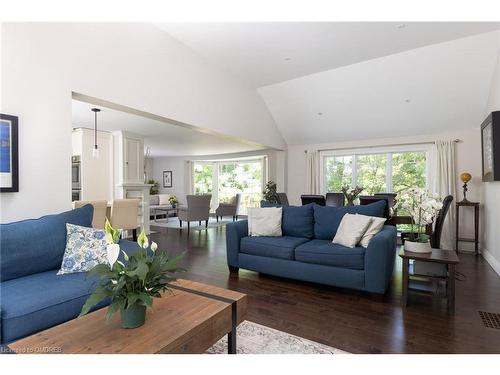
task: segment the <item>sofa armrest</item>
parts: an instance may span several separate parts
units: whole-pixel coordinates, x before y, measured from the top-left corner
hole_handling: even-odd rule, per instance
[[[396,253],[396,238],[397,234],[395,226],[384,226],[380,232],[372,238],[365,252],[365,291],[384,294],[392,276]]]
[[[226,226],[226,246],[227,260],[228,266],[239,267],[238,256],[240,248],[240,243],[242,238],[248,236],[248,220],[235,221],[237,222],[228,223]]]

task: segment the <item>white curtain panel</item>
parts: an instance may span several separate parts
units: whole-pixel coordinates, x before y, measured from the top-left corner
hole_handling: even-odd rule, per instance
[[[319,181],[319,152],[314,150],[315,151],[307,151],[306,155],[307,159],[306,174],[307,175],[306,179],[307,185],[306,187],[308,194],[319,194],[320,190]]]
[[[431,191],[437,194],[442,198],[451,195],[456,199],[456,181],[455,140],[437,140],[435,144],[432,157],[433,162],[429,165],[432,169],[430,185]],[[455,205],[452,201],[444,224],[441,239],[441,247],[444,249],[453,249],[454,238],[455,236],[454,230],[455,216]]]
[[[186,174],[185,174],[187,178],[186,184],[187,190],[185,187],[186,194],[190,195],[194,194],[194,162],[190,160],[189,160],[187,161],[186,162]]]

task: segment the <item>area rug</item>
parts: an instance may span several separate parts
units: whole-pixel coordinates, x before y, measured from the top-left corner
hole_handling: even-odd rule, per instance
[[[347,352],[293,335],[248,321],[244,321],[237,327],[237,354],[348,354]],[[227,336],[220,340],[207,351],[208,354],[227,354]]]
[[[151,226],[155,226],[171,228],[180,229],[180,223],[178,217],[170,217],[167,219],[158,219],[157,221],[151,220],[150,223]],[[208,225],[208,228],[215,228],[220,227],[229,223],[232,222],[232,218],[228,217],[229,218],[219,219],[218,223],[214,217],[210,217]],[[194,221],[190,223],[190,230],[202,230],[206,229],[204,220],[202,222],[202,226],[198,225],[198,221]],[[183,222],[183,229],[187,229],[187,223]]]

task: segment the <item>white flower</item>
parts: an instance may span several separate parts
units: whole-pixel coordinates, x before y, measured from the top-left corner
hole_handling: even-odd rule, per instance
[[[156,242],[152,241],[151,246],[151,250],[154,252],[157,250],[158,246]]]
[[[111,269],[117,260],[119,256],[120,252],[120,248],[119,244],[113,244],[115,243],[107,245],[107,257],[110,267]]]
[[[117,280],[112,279],[111,281],[113,285],[116,285],[118,283]]]
[[[111,234],[107,232],[105,234],[105,239],[107,244],[109,245],[114,244],[113,238]]]

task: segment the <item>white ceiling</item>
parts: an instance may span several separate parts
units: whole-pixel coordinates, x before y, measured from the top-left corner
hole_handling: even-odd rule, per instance
[[[94,129],[94,115],[90,108],[97,107],[102,110],[98,115],[98,129],[108,131],[122,130],[131,132],[144,137],[145,146],[151,147],[151,157],[197,155],[210,155],[241,152],[260,149],[258,146],[251,146],[243,142],[190,129],[181,126],[160,121],[79,101],[72,100],[72,128],[82,127]]]
[[[288,22],[270,22],[266,23],[164,23],[156,25],[164,30],[207,60],[227,71],[252,87],[256,88],[316,73],[429,45],[490,31],[499,28],[499,23],[458,22],[415,22],[403,23],[381,22],[318,22],[314,23]]]
[[[288,144],[306,144],[427,134],[456,129],[478,127],[484,115],[497,56],[499,32],[491,32],[416,49],[298,78],[259,89],[279,128]]]

